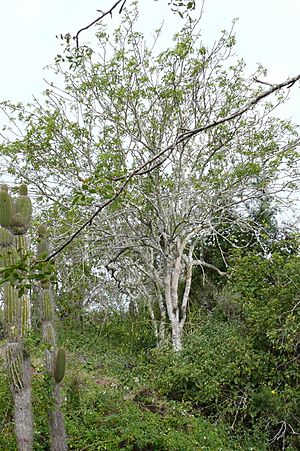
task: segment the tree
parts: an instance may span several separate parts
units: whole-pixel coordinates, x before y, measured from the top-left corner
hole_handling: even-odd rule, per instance
[[[292,86],[300,76],[264,89],[258,80],[266,74],[262,67],[249,79],[244,74],[244,61],[234,61],[232,54],[235,38],[232,32],[224,34],[210,50],[201,42],[198,22],[189,21],[175,37],[174,47],[158,54],[146,47],[142,34],[134,30],[136,12],[124,13],[123,23],[111,39],[103,26],[98,29],[99,55],[88,47],[73,48],[70,37],[66,38],[65,53],[57,57],[55,69],[65,80],[64,90],[49,83],[43,104],[36,102],[28,111],[22,106],[5,105],[13,116],[16,112],[27,129],[21,138],[2,147],[2,152],[11,163],[11,171],[29,182],[49,199],[51,217],[55,217],[58,249],[49,256],[63,259],[62,253],[71,242],[74,246],[80,231],[85,233],[83,250],[71,250],[88,258],[98,279],[106,279],[111,286],[116,282],[122,300],[138,303],[141,299],[147,302],[155,333],[159,342],[165,342],[165,328],[170,326],[172,343],[175,350],[180,350],[187,312],[193,267],[210,268],[223,275],[219,268],[194,255],[195,247],[204,244],[208,236],[217,236],[220,224],[233,220],[236,227],[247,227],[251,202],[264,197],[263,186],[267,186],[275,194],[290,187],[299,139],[295,129],[289,122],[271,117],[273,105],[262,100],[274,94],[276,103],[283,101],[281,89]],[[72,223],[77,225],[76,231],[61,244],[61,236]],[[110,278],[103,272],[105,266],[110,273]]]

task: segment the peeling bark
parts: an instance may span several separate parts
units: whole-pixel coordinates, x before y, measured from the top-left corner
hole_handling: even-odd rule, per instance
[[[32,376],[31,361],[29,355],[24,355],[23,344],[17,342],[12,343],[8,343],[6,347],[6,355],[11,389],[14,401],[14,412],[15,430],[18,448],[19,451],[32,451],[33,443],[33,429],[32,406],[31,398],[32,388]]]

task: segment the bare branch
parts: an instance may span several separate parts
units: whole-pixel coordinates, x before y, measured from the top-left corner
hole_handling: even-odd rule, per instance
[[[265,81],[260,80],[256,77],[253,77],[253,80],[258,83],[261,84],[262,84],[273,87],[275,85],[270,83],[269,83]]]
[[[224,272],[222,271],[218,268],[217,267],[202,260],[193,260],[192,262],[193,266],[197,266],[206,267],[212,269],[218,273],[218,274],[222,276],[226,276],[227,274],[227,272]]]
[[[119,0],[114,3],[114,4],[109,10],[105,11],[97,10],[97,12],[101,12],[101,15],[86,26],[80,29],[75,36],[76,44],[77,49],[79,46],[79,34],[84,31],[88,29],[98,22],[102,20],[105,16],[110,15],[112,18],[112,13],[116,8],[117,6],[121,4],[119,11],[119,14],[121,14],[125,5],[127,1],[128,0]]]

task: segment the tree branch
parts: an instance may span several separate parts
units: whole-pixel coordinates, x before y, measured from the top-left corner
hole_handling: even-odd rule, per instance
[[[103,12],[99,10],[96,11],[101,12],[101,15],[96,19],[90,23],[86,26],[80,29],[77,33],[75,37],[76,45],[77,49],[79,46],[79,34],[84,31],[88,29],[98,22],[102,20],[105,16],[109,15],[112,16],[112,12],[116,9],[117,6],[122,3],[122,4],[119,10],[119,14],[121,14],[125,5],[127,1],[128,0],[119,0],[114,3],[114,4],[110,9],[104,12]]]
[[[226,276],[227,274],[227,272],[224,272],[220,270],[220,269],[213,265],[201,260],[193,260],[192,263],[193,266],[199,266],[206,267],[212,269],[218,273],[218,274],[222,276]]]

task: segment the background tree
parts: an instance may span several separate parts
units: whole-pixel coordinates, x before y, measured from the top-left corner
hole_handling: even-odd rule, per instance
[[[34,261],[29,276],[25,267],[20,285],[42,268],[55,259],[58,273],[56,286],[59,314],[66,316],[61,333],[68,346],[70,371],[66,378],[66,420],[71,448],[198,449],[204,445],[209,449],[284,449],[298,445],[299,402],[298,385],[299,303],[297,298],[299,273],[297,238],[290,234],[282,241],[271,212],[284,204],[285,196],[296,187],[299,139],[296,128],[289,122],[273,118],[273,103],[283,102],[282,92],[296,83],[299,76],[265,88],[262,68],[252,77],[246,78],[244,63],[233,58],[234,35],[226,32],[211,49],[200,40],[199,24],[190,21],[175,37],[172,47],[161,53],[145,45],[142,35],[135,30],[136,10],[124,12],[122,25],[111,37],[101,25],[98,30],[99,52],[83,46],[75,50],[69,35],[63,41],[64,53],[56,59],[57,87],[49,83],[43,100],[28,106],[1,104],[13,127],[2,132],[8,137],[1,147],[1,153],[14,177],[30,183],[39,207],[39,221],[48,223],[53,251],[50,256],[47,242],[44,262]],[[51,334],[54,317],[50,291],[43,273],[38,275],[43,284],[42,296],[44,341],[51,352],[56,345]],[[188,309],[198,279],[216,284],[218,292],[208,309],[198,305]],[[44,374],[36,364],[35,407],[40,414],[44,397]],[[36,415],[36,441],[42,449],[46,447],[48,427],[42,424],[42,415]],[[7,398],[0,378],[0,410]],[[7,427],[0,436],[0,447],[6,446]],[[59,383],[63,366],[59,365],[55,381]],[[173,348],[164,345],[155,349],[155,341],[160,345],[172,341]],[[44,413],[49,412],[49,392],[45,403]],[[201,296],[211,302],[203,286]],[[5,428],[10,414],[3,413]],[[14,264],[6,274],[11,277],[15,268]],[[44,359],[34,350],[36,361]],[[13,130],[19,134],[11,140]]]
[[[174,349],[181,349],[182,333],[185,322],[194,265],[208,267],[222,274],[220,269],[200,258],[195,258],[194,249],[204,244],[208,236],[217,236],[221,224],[232,222],[237,227],[247,227],[250,205],[256,199],[264,199],[263,186],[275,194],[287,188],[294,175],[292,166],[297,153],[298,137],[294,128],[286,121],[276,119],[270,115],[273,107],[269,102],[256,108],[254,103],[266,95],[254,80],[265,74],[262,68],[249,80],[243,75],[244,61],[232,61],[231,53],[236,39],[232,33],[224,33],[212,49],[206,48],[199,38],[199,23],[190,22],[174,37],[174,47],[157,55],[145,46],[142,34],[134,30],[136,11],[124,14],[123,24],[114,34],[112,41],[103,27],[98,32],[100,54],[89,49],[73,49],[68,39],[64,55],[57,58],[56,69],[65,79],[65,91],[49,87],[45,93],[45,106],[37,104],[31,114],[18,106],[16,110],[27,127],[23,138],[2,148],[11,162],[11,170],[16,174],[22,169],[22,177],[36,186],[39,192],[44,192],[55,216],[60,216],[59,227],[63,230],[67,224],[81,221],[95,204],[108,201],[110,205],[106,212],[85,223],[91,225],[85,239],[91,261],[99,278],[99,268],[115,263],[114,276],[118,274],[118,283],[131,297],[142,296],[146,286],[148,306],[156,335],[164,342],[165,317],[169,321]],[[130,172],[138,176],[131,184],[127,183]],[[64,70],[64,62],[69,62],[73,71]],[[184,287],[179,299],[180,283]],[[109,45],[115,50],[110,55]]]

